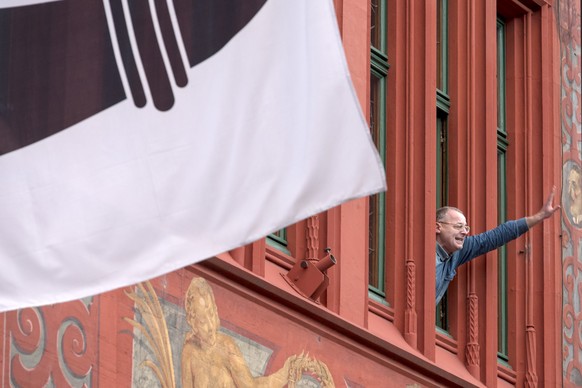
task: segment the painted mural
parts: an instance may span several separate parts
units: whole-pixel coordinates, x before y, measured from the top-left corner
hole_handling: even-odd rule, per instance
[[[268,375],[264,374],[272,351],[269,347],[238,334],[234,331],[222,328],[219,315],[212,288],[204,278],[196,277],[191,280],[184,299],[184,309],[160,299],[150,283],[142,283],[127,294],[134,302],[136,307],[136,318],[125,318],[135,328],[133,386],[171,388],[178,387],[240,387],[244,386],[263,387],[335,387],[332,377],[326,364],[303,353],[290,356],[279,369]]]
[[[29,308],[5,313],[3,322],[5,326],[0,325],[0,329],[4,329],[3,350],[0,360],[4,357],[11,362],[3,365],[0,386],[21,387],[88,387],[95,386],[98,341],[96,328],[98,319],[99,303],[98,298],[86,298],[81,300],[37,308]]]
[[[557,13],[561,52],[561,120],[563,167],[562,176],[562,207],[563,211],[562,226],[563,315],[563,327],[562,331],[563,343],[563,370],[564,386],[582,386],[582,330],[582,303],[580,291],[582,287],[582,171],[581,84],[581,17],[579,0],[558,0]]]
[[[256,387],[325,388],[339,385],[348,388],[387,386],[417,388],[434,385],[427,378],[425,386],[410,369],[374,356],[318,322],[296,315],[284,305],[278,305],[199,268],[190,268],[177,271],[138,285],[78,301],[8,312],[0,315],[0,331],[2,338],[0,357],[0,387],[137,387],[141,388],[166,387]]]

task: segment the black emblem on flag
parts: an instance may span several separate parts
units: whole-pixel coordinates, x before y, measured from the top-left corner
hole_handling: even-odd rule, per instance
[[[182,61],[179,42],[183,42],[189,66],[194,67],[217,52],[252,19],[267,0],[154,0],[155,10],[150,10],[148,0],[126,0],[126,9],[122,0],[64,0],[55,2],[19,7],[0,9],[0,155],[34,143],[71,126],[130,97],[138,108],[148,104],[143,82],[147,82],[154,106],[161,111],[170,110],[174,103],[172,84],[182,88],[188,84],[187,72]],[[125,94],[120,71],[126,75],[131,96]],[[123,69],[118,68],[114,48],[118,47]],[[174,9],[179,29],[173,28],[171,6]],[[143,68],[145,79],[140,78],[139,65]],[[170,72],[166,71],[164,56],[169,64]],[[114,27],[115,35],[111,34],[110,25]],[[161,46],[155,30],[159,31]],[[111,20],[108,20],[107,6]]]

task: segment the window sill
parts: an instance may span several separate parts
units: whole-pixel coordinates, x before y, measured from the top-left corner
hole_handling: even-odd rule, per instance
[[[293,256],[288,255],[280,250],[266,244],[265,253],[266,259],[279,266],[287,270],[287,271],[291,269],[297,260]]]
[[[511,367],[506,366],[498,362],[497,367],[497,372],[498,378],[499,378],[513,385],[515,385],[517,381],[517,375],[515,371],[511,369]]]
[[[436,330],[436,345],[454,354],[458,354],[458,344],[456,340],[451,336],[437,327]]]
[[[368,310],[373,313],[382,318],[386,319],[387,321],[394,322],[394,313],[393,309],[388,306],[373,299],[369,299],[368,306]]]

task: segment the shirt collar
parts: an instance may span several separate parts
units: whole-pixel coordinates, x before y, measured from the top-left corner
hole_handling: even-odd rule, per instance
[[[450,256],[440,244],[436,243],[436,258],[442,262],[446,261],[450,259]]]

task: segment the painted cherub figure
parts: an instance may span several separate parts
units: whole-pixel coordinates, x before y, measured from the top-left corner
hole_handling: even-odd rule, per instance
[[[284,387],[288,382],[290,366],[294,360],[293,356],[287,359],[283,367],[276,372],[268,376],[253,377],[244,359],[240,350],[232,338],[225,334],[219,332],[220,324],[217,308],[212,290],[204,278],[194,278],[191,283],[185,297],[186,319],[192,330],[185,337],[182,353],[181,375],[183,387]]]

